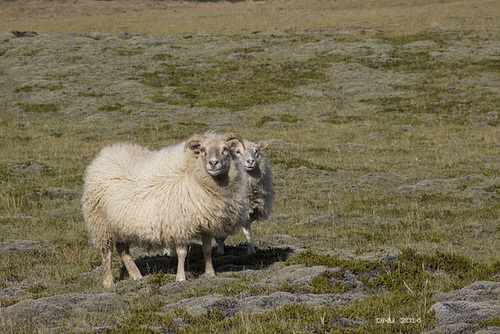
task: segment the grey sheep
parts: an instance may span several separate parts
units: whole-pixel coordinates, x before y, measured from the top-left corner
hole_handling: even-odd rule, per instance
[[[247,243],[247,254],[255,254],[255,250],[251,234],[251,223],[256,220],[262,221],[268,219],[271,213],[274,197],[272,173],[268,159],[262,151],[267,147],[267,142],[261,142],[256,144],[248,140],[244,140],[244,143],[239,143],[236,149],[236,154],[243,163],[246,174],[246,219],[243,223],[243,230]],[[224,254],[224,246],[225,236],[216,236],[218,246],[217,250],[218,254]]]

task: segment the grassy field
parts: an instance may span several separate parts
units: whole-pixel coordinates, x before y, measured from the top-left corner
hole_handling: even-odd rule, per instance
[[[297,332],[319,331],[332,332],[415,332],[434,327],[432,315],[427,313],[434,293],[460,288],[477,280],[498,280],[500,236],[500,125],[499,22],[497,1],[350,1],[346,0],[207,2],[175,1],[12,1],[0,3],[0,32],[31,30],[39,33],[41,37],[0,42],[0,230],[0,241],[5,249],[11,240],[31,240],[49,247],[18,253],[0,252],[0,288],[19,287],[35,298],[74,292],[104,292],[99,282],[81,276],[100,265],[100,253],[90,245],[81,212],[82,175],[88,163],[103,146],[119,141],[133,141],[155,149],[182,141],[190,135],[210,130],[239,132],[251,140],[267,140],[275,177],[276,201],[271,220],[253,225],[256,239],[283,233],[307,243],[309,251],[289,261],[353,271],[386,291],[346,308],[286,307],[264,315],[228,320],[216,313],[186,320],[185,332],[280,332],[292,328]],[[140,326],[156,324],[166,330],[179,314],[158,317],[154,312],[161,306],[154,297],[136,304],[133,314],[114,321],[120,325],[110,332],[150,333]],[[360,254],[384,248],[400,249],[400,266],[342,260],[320,254],[326,250],[347,250]],[[165,37],[161,40],[143,36],[137,39],[63,37],[54,34],[124,33]],[[361,319],[364,324],[352,331],[323,327],[326,319],[340,318]],[[374,318],[389,315],[422,319],[416,324],[377,325]],[[243,286],[221,287],[216,292],[232,295],[256,293]],[[320,279],[313,288],[319,293],[340,291]],[[171,283],[171,277],[157,274],[152,286]],[[229,60],[229,56],[240,53],[255,55],[254,59]],[[244,241],[242,234],[228,238],[228,244],[237,245]],[[281,291],[301,292],[297,286],[283,285]],[[21,299],[0,300],[5,308]],[[26,333],[36,332],[36,328],[25,328]]]
[[[295,0],[249,1],[154,1],[146,0],[132,1],[128,0],[110,1],[79,0],[75,1],[20,1],[2,1],[0,15],[0,32],[15,30],[28,30],[40,32],[77,33],[105,32],[114,33],[125,31],[132,33],[156,35],[188,35],[198,33],[241,35],[262,31],[280,31],[297,32],[316,31],[333,32],[345,30],[358,30],[362,33],[374,30],[397,36],[417,33],[425,29],[445,27],[492,28],[498,27],[499,14],[496,1],[492,0],[481,1],[425,0],[415,1],[379,0],[315,0],[311,1]]]

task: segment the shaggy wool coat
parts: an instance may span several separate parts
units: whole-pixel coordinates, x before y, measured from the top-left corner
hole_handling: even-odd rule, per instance
[[[175,248],[179,245],[184,245],[199,237],[203,233],[214,235],[235,233],[246,215],[245,204],[245,181],[241,163],[234,155],[231,161],[229,174],[221,178],[208,176],[196,154],[184,149],[184,143],[153,152],[135,144],[120,143],[104,148],[87,168],[82,202],[86,224],[95,246],[102,249],[112,246],[115,242],[132,243],[151,249]]]

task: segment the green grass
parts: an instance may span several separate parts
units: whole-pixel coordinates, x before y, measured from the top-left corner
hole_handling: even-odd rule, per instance
[[[428,310],[435,292],[457,289],[477,280],[487,280],[500,273],[500,262],[489,265],[474,263],[461,255],[437,252],[432,255],[418,254],[413,248],[403,249],[398,262],[373,262],[358,260],[341,260],[338,256],[324,255],[311,251],[306,251],[285,262],[289,265],[302,264],[309,266],[320,265],[341,270],[335,273],[326,271],[311,282],[311,288],[306,290],[290,283],[286,283],[277,290],[295,293],[346,293],[350,288],[335,280],[342,278],[346,271],[361,275],[363,283],[370,289],[384,288],[382,292],[348,306],[314,308],[294,304],[275,309],[262,315],[240,315],[230,318],[216,308],[198,317],[192,316],[182,310],[177,310],[167,313],[158,313],[161,305],[138,309],[118,327],[116,331],[157,333],[162,330],[195,333],[210,331],[235,333],[244,330],[250,332],[262,333],[287,331],[306,332],[317,330],[338,333],[363,333],[368,331],[417,333],[434,326],[435,318]],[[247,288],[247,284],[238,282],[227,284],[193,294],[187,294],[186,298],[217,293],[226,296],[234,296],[268,294],[275,291],[257,291]],[[355,326],[343,329],[336,324],[340,318],[352,320]],[[170,280],[161,275],[154,276],[151,284],[167,284]],[[173,324],[177,318],[182,318],[184,325],[182,331]],[[497,320],[493,319],[486,325],[495,325]]]
[[[94,77],[62,70],[50,76],[33,71],[29,73],[30,83],[18,82],[1,86],[6,95],[0,102],[0,242],[23,239],[38,241],[50,247],[42,250],[0,254],[0,287],[18,286],[33,299],[71,292],[105,292],[99,282],[86,275],[100,265],[100,254],[91,244],[83,222],[80,201],[84,169],[101,147],[119,141],[133,141],[155,149],[185,140],[189,135],[210,130],[239,132],[251,140],[268,140],[267,154],[273,167],[277,195],[271,220],[253,225],[255,240],[274,234],[288,234],[301,240],[309,249],[286,262],[290,265],[322,265],[329,268],[306,288],[287,282],[274,289],[251,289],[243,275],[233,274],[240,282],[184,290],[183,298],[216,294],[238,297],[285,291],[295,293],[344,293],[353,288],[339,281],[349,273],[357,274],[367,288],[380,292],[346,307],[313,308],[294,304],[259,315],[239,315],[230,319],[216,309],[197,318],[181,310],[163,314],[161,287],[172,284],[176,260],[162,264],[161,271],[151,272],[146,299],[130,305],[130,313],[112,322],[110,333],[211,332],[296,332],[367,333],[398,332],[417,333],[435,326],[433,315],[428,313],[433,294],[457,289],[479,280],[497,280],[500,227],[498,220],[499,172],[499,100],[495,85],[499,66],[497,59],[467,56],[452,58],[435,56],[433,52],[443,52],[465,40],[479,50],[491,39],[498,42],[498,37],[487,32],[430,30],[397,38],[377,31],[372,37],[390,46],[384,57],[379,57],[363,36],[296,34],[225,36],[221,42],[219,36],[178,38],[158,51],[154,42],[140,50],[95,44],[95,49],[134,64],[107,85]],[[234,247],[232,257],[219,265],[239,265],[259,270],[286,258],[286,250],[260,248],[256,257],[242,255],[241,247]],[[321,254],[321,250],[345,250],[363,253],[389,247],[403,251],[396,262],[352,260]],[[100,61],[89,60],[62,42],[61,57],[71,64]],[[202,270],[201,250],[193,246],[189,268],[197,281]],[[64,93],[64,101],[34,102],[32,96]],[[19,42],[24,62],[35,61],[40,54]],[[240,51],[255,54],[254,60],[230,61],[226,56]],[[420,319],[414,323],[377,323],[383,317]],[[426,40],[435,43],[418,51],[405,48],[405,44]],[[332,47],[359,48],[352,54],[330,54]],[[245,242],[241,234],[227,239],[230,247]],[[1,50],[0,59],[7,62],[16,57]],[[2,308],[22,300],[1,299]],[[352,328],[340,328],[341,319],[349,319]],[[8,68],[0,70],[1,78],[13,75]],[[113,268],[120,268],[121,260],[114,256]],[[498,319],[493,319],[485,325],[498,325]]]
[[[58,111],[59,107],[58,105],[54,104],[24,104],[23,106],[22,104],[22,109],[27,112],[37,113],[41,113],[52,112]]]
[[[210,108],[223,107],[234,110],[290,99],[294,95],[289,92],[290,88],[325,78],[320,69],[313,64],[302,62],[294,62],[272,63],[253,61],[244,62],[234,61],[222,61],[205,68],[198,68],[186,65],[184,66],[165,64],[162,69],[154,72],[147,72],[140,74],[139,78],[142,83],[150,87],[159,88],[170,86],[176,87],[172,92],[186,98],[169,101],[169,103],[174,104],[210,107]],[[289,118],[288,121],[296,121],[296,118]],[[159,102],[166,102],[164,99]]]

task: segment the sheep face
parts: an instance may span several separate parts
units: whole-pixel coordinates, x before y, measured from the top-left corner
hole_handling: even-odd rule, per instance
[[[236,155],[240,158],[244,165],[244,167],[247,171],[251,171],[258,168],[260,159],[262,156],[261,151],[267,147],[267,143],[263,142],[257,144],[250,142],[246,142],[246,148],[239,144],[236,150]]]
[[[226,143],[224,142],[213,139],[209,139],[201,143],[199,150],[199,159],[201,159],[202,164],[209,175],[215,177],[228,172],[230,165],[230,149]]]
[[[225,175],[229,172],[231,161],[233,158],[233,154],[231,151],[235,149],[240,143],[238,138],[229,138],[227,139],[223,138],[207,137],[199,135],[194,135],[186,143],[186,149],[190,149],[197,157],[205,170],[210,176],[215,177]]]

